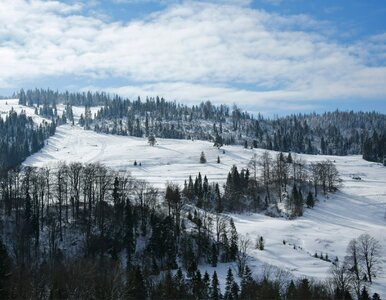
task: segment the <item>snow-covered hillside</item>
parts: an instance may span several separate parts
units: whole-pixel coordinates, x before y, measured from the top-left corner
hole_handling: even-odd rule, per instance
[[[35,108],[22,105],[19,105],[19,99],[3,99],[1,100],[0,101],[0,115],[4,120],[11,110],[12,110],[19,114],[23,111],[28,116],[32,117],[33,121],[38,124],[43,123],[41,122],[46,121],[50,121],[40,116],[35,114]]]
[[[383,248],[383,256],[386,257],[386,168],[379,164],[365,161],[359,156],[348,156],[347,157],[299,155],[307,161],[315,161],[329,159],[335,162],[344,183],[339,192],[326,198],[319,198],[319,202],[314,209],[307,209],[303,217],[293,220],[274,218],[258,214],[232,215],[239,232],[250,237],[252,244],[257,236],[262,235],[266,241],[265,251],[250,249],[251,260],[249,263],[257,273],[263,263],[274,265],[289,271],[298,276],[311,276],[321,279],[326,278],[331,264],[313,256],[315,252],[326,254],[333,260],[336,256],[342,261],[348,242],[363,233],[368,233],[380,241]],[[264,150],[257,149],[245,149],[239,146],[225,146],[219,150],[210,142],[159,139],[154,147],[148,146],[147,139],[99,134],[92,131],[86,131],[76,126],[65,125],[57,128],[56,134],[48,140],[47,145],[40,151],[26,160],[24,165],[39,166],[62,161],[100,162],[115,169],[129,171],[136,177],[146,180],[157,187],[163,188],[168,180],[181,185],[189,175],[195,176],[200,172],[208,177],[209,181],[225,182],[227,174],[234,163],[240,168],[246,167],[253,153],[261,154]],[[383,258],[383,274],[375,280],[372,291],[380,293],[382,297],[386,297],[386,260]],[[202,150],[207,159],[207,164],[199,164],[199,158]],[[218,155],[222,163],[217,164]],[[134,161],[141,165],[134,166]]]

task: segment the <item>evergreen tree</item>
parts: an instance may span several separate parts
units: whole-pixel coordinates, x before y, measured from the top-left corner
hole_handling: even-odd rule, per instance
[[[154,135],[152,134],[151,133],[148,137],[148,142],[150,146],[154,146],[156,143],[157,142]]]
[[[223,140],[221,136],[221,134],[220,136],[217,132],[216,134],[214,144],[215,147],[220,148],[223,146]]]
[[[252,273],[248,265],[246,265],[242,278],[241,283],[241,288],[240,299],[250,300],[254,299],[255,294],[255,290],[256,288],[254,283],[255,283],[252,277]]]
[[[371,299],[374,300],[381,300],[381,299],[378,293],[374,293]]]
[[[129,275],[129,281],[127,287],[127,299],[139,300],[146,299],[147,297],[146,293],[146,289],[141,269],[138,266],[133,269]]]
[[[313,195],[311,191],[310,190],[307,196],[306,203],[306,204],[308,208],[313,208],[315,204]]]
[[[232,296],[234,296],[233,291],[233,284],[235,283],[234,280],[233,273],[231,269],[232,268],[228,268],[226,280],[225,287],[224,300],[232,300],[236,299]]]
[[[180,267],[177,271],[175,276],[174,279],[176,291],[176,298],[179,299],[186,299],[187,297],[187,291],[185,279],[182,271]]]
[[[204,164],[205,163],[207,162],[206,159],[204,152],[201,152],[200,159],[200,161],[199,159],[200,163]]]
[[[368,293],[366,286],[363,286],[360,297],[358,300],[371,300],[371,299]]]
[[[215,243],[213,243],[212,246],[211,259],[211,263],[212,267],[216,267],[217,266],[218,258],[218,252],[217,247]]]
[[[219,285],[219,283],[216,271],[214,271],[212,278],[211,288],[210,295],[210,299],[213,300],[220,300],[221,298],[221,293]]]
[[[203,281],[203,297],[200,299],[209,299],[210,297],[210,278],[208,273],[206,272],[205,271],[203,278],[202,283]]]
[[[9,283],[12,267],[11,259],[8,255],[7,251],[1,239],[0,240],[0,299],[8,299],[9,297],[9,293],[8,289],[9,287]]]
[[[238,249],[238,236],[235,225],[232,218],[231,220],[230,218],[230,240],[229,257],[231,261],[233,261],[235,260],[237,255]]]

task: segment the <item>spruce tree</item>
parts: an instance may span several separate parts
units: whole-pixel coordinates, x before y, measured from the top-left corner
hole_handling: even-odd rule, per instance
[[[363,286],[360,297],[358,300],[371,300],[371,299],[368,293],[366,286]]]
[[[206,159],[204,152],[202,151],[200,156],[200,160],[199,160],[201,164],[203,164],[207,162]]]
[[[216,267],[217,266],[218,258],[218,252],[217,247],[215,243],[212,244],[211,259],[211,263],[212,267]]]
[[[234,280],[233,273],[231,269],[232,268],[228,268],[226,279],[225,287],[224,300],[234,300],[233,293],[233,288]]]
[[[310,190],[307,196],[306,203],[306,204],[308,208],[313,208],[315,204],[313,195],[311,191]]]
[[[147,298],[146,292],[146,288],[144,283],[144,279],[142,273],[142,272],[139,266],[137,266],[130,272],[129,277],[129,281],[127,287],[127,299],[140,300],[144,299],[143,300]]]
[[[235,225],[233,219],[231,219],[230,222],[230,242],[229,257],[231,261],[234,261],[236,258],[238,250],[238,236]]]
[[[211,288],[210,293],[210,299],[213,300],[220,300],[221,298],[221,293],[219,285],[219,283],[216,271],[214,271],[212,278]]]
[[[255,290],[254,281],[252,277],[252,273],[248,265],[246,265],[242,278],[241,283],[241,288],[240,299],[244,299],[248,300],[250,299],[254,299]]]

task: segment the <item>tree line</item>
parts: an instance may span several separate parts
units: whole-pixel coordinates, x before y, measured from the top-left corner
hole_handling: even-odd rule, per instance
[[[50,116],[55,113],[56,104],[61,103],[68,105],[68,112],[71,106],[78,105],[89,107],[98,105],[103,106],[96,115],[94,122],[82,122],[82,126],[99,132],[140,137],[147,137],[152,134],[158,138],[195,139],[217,141],[220,137],[221,143],[246,145],[255,148],[263,148],[276,151],[315,154],[337,155],[362,154],[364,159],[374,161],[383,162],[385,154],[383,153],[386,122],[386,115],[374,112],[333,111],[322,114],[311,113],[307,114],[294,114],[284,117],[266,118],[259,114],[254,116],[242,110],[235,105],[231,108],[225,105],[216,106],[209,101],[191,107],[166,100],[157,96],[144,99],[131,100],[114,95],[96,92],[71,93],[40,89],[26,91],[22,90],[16,95],[20,100],[20,104],[40,107],[38,113]],[[87,119],[86,112],[82,119]]]

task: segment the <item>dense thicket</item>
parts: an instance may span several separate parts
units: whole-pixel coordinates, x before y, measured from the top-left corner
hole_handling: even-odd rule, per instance
[[[11,110],[4,120],[0,117],[0,173],[10,169],[16,167],[30,155],[40,150],[44,145],[45,139],[54,134],[56,127],[55,122],[47,123],[49,122],[44,122],[39,125],[34,123],[31,117],[27,117],[25,113],[18,114],[12,110]]]

